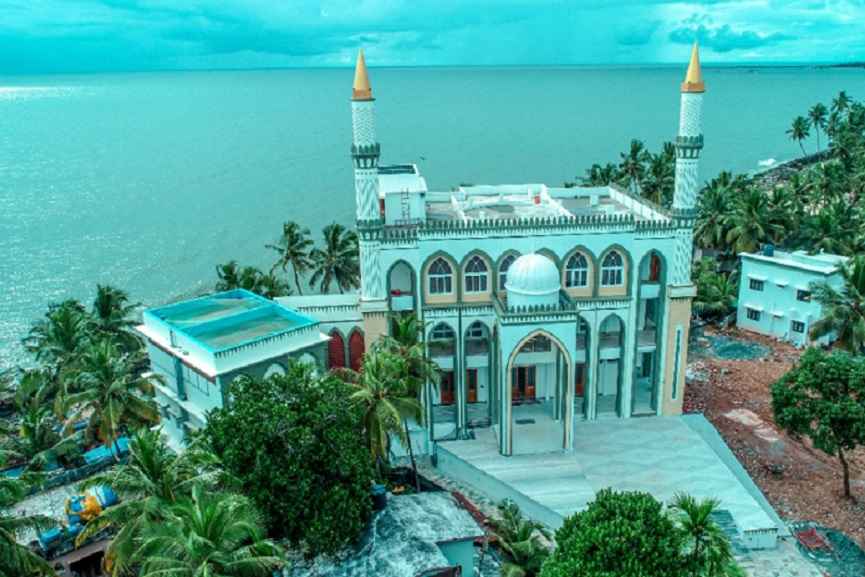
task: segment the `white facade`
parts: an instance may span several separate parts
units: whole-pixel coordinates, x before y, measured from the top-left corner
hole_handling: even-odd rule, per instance
[[[238,375],[267,376],[276,373],[285,374],[287,359],[292,358],[324,367],[324,350],[329,338],[321,333],[318,321],[244,290],[234,290],[146,310],[137,331],[145,338],[152,372],[164,381],[156,383],[156,402],[160,409],[163,432],[174,447],[180,448],[188,432],[204,427],[207,411],[223,407],[228,398],[230,384]]]
[[[388,332],[391,316],[411,312],[422,321],[428,354],[442,369],[442,384],[425,392],[429,440],[465,437],[475,425],[496,428],[502,454],[511,455],[514,426],[531,421],[529,408],[558,424],[562,448],[570,448],[577,419],[676,414],[681,412],[693,285],[690,280],[694,211],[698,187],[698,164],[703,142],[700,123],[703,86],[694,59],[683,87],[677,149],[676,188],[672,211],[664,210],[616,186],[552,187],[539,183],[466,186],[450,191],[430,191],[414,165],[379,166],[381,148],[375,137],[374,101],[363,58],[359,57],[352,100],[353,154],[361,267],[360,315],[365,346]],[[322,295],[318,306],[326,305],[331,297]],[[510,266],[519,274],[509,282]],[[300,308],[313,313],[312,302]]]
[[[741,253],[741,272],[737,313],[737,325],[741,328],[788,341],[798,346],[805,346],[811,342],[809,335],[811,325],[822,317],[822,306],[811,298],[814,283],[827,282],[838,289],[844,283],[838,269],[847,261],[846,257],[824,253],[809,255],[805,251],[787,252],[769,250],[764,253]],[[818,339],[820,343],[827,344],[832,340],[828,336]]]

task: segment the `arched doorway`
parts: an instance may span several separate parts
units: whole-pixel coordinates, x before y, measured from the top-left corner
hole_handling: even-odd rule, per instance
[[[354,329],[350,335],[349,340],[349,360],[350,368],[355,371],[360,371],[362,363],[362,358],[364,353],[365,347],[363,334],[358,329]]]
[[[328,344],[328,362],[329,368],[344,368],[346,365],[345,360],[345,342],[341,333],[337,329],[333,329],[330,334],[331,339]]]
[[[507,366],[505,395],[511,403],[506,403],[510,416],[503,454],[533,453],[563,449],[567,444],[567,429],[565,425],[570,419],[570,413],[567,409],[568,392],[572,369],[570,356],[560,341],[542,329],[529,334],[520,341],[510,355]]]
[[[416,284],[414,271],[409,264],[404,261],[400,260],[393,265],[389,270],[387,279],[388,287],[389,310],[393,312],[415,311],[415,288]]]
[[[491,344],[490,331],[482,321],[475,321],[466,328],[464,341],[465,377],[465,385],[467,408],[467,426],[471,428],[482,426],[489,426],[491,417],[489,410],[490,403],[489,392],[492,379]]]
[[[432,327],[427,338],[428,353],[431,360],[439,366],[439,381],[437,389],[432,391],[433,416],[433,430],[434,440],[456,439],[458,415],[456,381],[454,370],[456,366],[456,334],[449,324],[441,322]]]
[[[601,324],[598,335],[600,348],[599,356],[597,396],[597,416],[613,416],[621,414],[621,389],[623,362],[624,323],[616,314],[610,314]]]
[[[632,391],[631,414],[636,415],[651,415],[657,412],[658,385],[660,381],[659,361],[663,315],[665,276],[666,272],[663,257],[654,249],[644,256],[639,265],[639,293],[636,332],[636,347]]]

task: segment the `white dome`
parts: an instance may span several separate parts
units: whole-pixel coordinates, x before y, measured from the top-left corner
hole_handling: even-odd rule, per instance
[[[553,295],[557,298],[561,285],[561,281],[559,271],[555,264],[548,258],[539,254],[533,253],[521,256],[515,260],[507,270],[507,278],[505,286],[508,292],[509,300],[513,301],[512,295],[518,295],[530,297],[536,297]]]

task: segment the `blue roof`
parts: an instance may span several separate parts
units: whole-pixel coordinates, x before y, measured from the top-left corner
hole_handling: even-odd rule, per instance
[[[212,353],[247,345],[316,324],[316,320],[244,289],[236,289],[148,310],[143,313],[164,323],[174,331],[184,334]]]

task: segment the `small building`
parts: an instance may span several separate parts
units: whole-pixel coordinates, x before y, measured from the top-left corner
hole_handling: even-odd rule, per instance
[[[846,257],[824,253],[809,255],[805,251],[787,252],[775,250],[767,245],[761,253],[741,253],[741,277],[738,299],[737,324],[741,328],[788,341],[800,347],[810,343],[809,332],[811,325],[822,317],[822,306],[811,298],[814,284],[826,282],[839,288],[843,282],[839,269],[847,261]],[[817,341],[825,345],[831,341],[831,337],[823,337]]]
[[[474,540],[484,537],[484,532],[469,513],[448,492],[426,492],[408,495],[389,496],[387,507],[374,515],[361,539],[347,554],[334,558],[321,557],[311,562],[292,567],[286,571],[286,577],[440,577],[461,575],[467,577],[475,575],[475,557]]]
[[[147,310],[143,313],[143,322],[136,330],[145,337],[153,373],[162,377],[162,383],[155,380],[156,398],[162,417],[163,430],[173,446],[179,447],[186,434],[204,426],[206,411],[225,406],[229,384],[239,375],[248,375],[262,377],[285,372],[288,359],[293,358],[324,369],[328,337],[320,332],[317,320],[245,290],[237,289]]]

